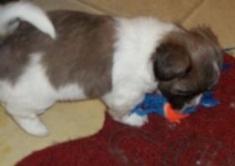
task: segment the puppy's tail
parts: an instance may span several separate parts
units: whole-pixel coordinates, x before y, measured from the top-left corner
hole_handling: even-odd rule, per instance
[[[51,21],[43,10],[36,6],[28,2],[17,2],[13,3],[10,3],[6,5],[2,6],[0,6],[0,36],[5,36],[10,33],[14,31],[18,26],[20,21],[25,21],[31,24],[41,31],[49,35],[50,37],[54,39],[56,38],[56,34],[55,29]]]

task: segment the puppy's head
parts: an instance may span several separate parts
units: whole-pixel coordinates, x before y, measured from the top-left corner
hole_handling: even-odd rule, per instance
[[[198,104],[202,95],[202,93],[213,88],[217,84],[219,77],[220,73],[220,69],[222,65],[222,58],[223,54],[216,37],[210,29],[205,27],[200,27],[193,29],[189,30],[184,30],[176,32],[172,32],[164,38],[160,45],[157,47],[155,52],[152,57],[153,59],[153,67],[155,76],[159,83],[158,88],[163,95],[167,97],[172,106],[176,109],[182,111],[186,108],[190,106],[194,106]]]

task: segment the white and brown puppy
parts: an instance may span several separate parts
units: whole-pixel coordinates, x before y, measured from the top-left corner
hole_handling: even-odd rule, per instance
[[[200,99],[200,95],[217,83],[220,73],[219,69],[222,63],[222,52],[214,35],[208,28],[199,28],[187,30],[173,23],[160,21],[156,19],[143,17],[139,18],[124,18],[94,15],[72,11],[56,11],[45,14],[42,10],[32,4],[24,3],[12,3],[0,8],[0,100],[14,120],[27,132],[34,135],[42,136],[48,133],[46,126],[41,122],[38,116],[59,100],[78,100],[94,98],[101,98],[109,108],[109,112],[115,120],[134,126],[141,126],[148,120],[128,113],[143,99],[146,93],[158,90],[166,96],[174,107],[181,110],[192,104],[197,104]]]

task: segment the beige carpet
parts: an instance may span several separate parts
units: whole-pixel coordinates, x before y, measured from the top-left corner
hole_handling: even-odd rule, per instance
[[[127,16],[139,16],[146,15],[157,16],[166,20],[174,20],[182,22],[187,27],[191,27],[197,25],[209,25],[218,35],[221,43],[223,47],[228,47],[235,46],[235,0],[190,0],[192,1],[184,0],[149,0],[147,1],[139,0],[62,0],[32,0],[44,8],[48,10],[65,9],[85,11],[100,14],[107,14]],[[88,136],[93,134],[100,130],[102,127],[104,119],[104,112],[105,108],[103,104],[97,100],[92,101],[57,104],[44,114],[42,118],[48,126],[51,132],[49,136],[44,138],[37,138],[26,134],[4,113],[3,108],[0,108],[0,166],[11,166],[19,160],[36,150],[38,150],[57,143]]]

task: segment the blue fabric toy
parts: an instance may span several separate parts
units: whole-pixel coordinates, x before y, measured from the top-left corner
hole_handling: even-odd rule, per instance
[[[155,93],[153,94],[146,94],[144,101],[138,105],[132,110],[132,114],[136,113],[137,115],[142,116],[147,116],[148,114],[155,113],[161,116],[166,118],[168,121],[176,123],[180,123],[180,120],[187,118],[190,114],[195,112],[197,107],[193,107],[187,108],[182,114],[178,111],[173,109],[165,97],[159,94]],[[199,104],[199,106],[208,107],[213,107],[217,106],[220,102],[216,100],[212,92],[210,91],[204,93],[202,98]],[[221,71],[224,71],[230,68],[230,64],[223,64]]]
[[[136,106],[136,108],[131,112],[137,114],[140,116],[145,116],[151,113],[155,113],[166,118],[168,121],[172,122],[179,123],[181,119],[188,117],[188,115],[195,112],[196,111],[196,107],[192,107],[188,108],[182,113],[179,112],[175,110],[173,110],[165,97],[159,94],[155,93],[156,94],[147,94],[143,102]],[[212,92],[206,92],[204,93],[199,105],[205,107],[214,107],[218,105],[219,103],[219,101],[215,99]]]

